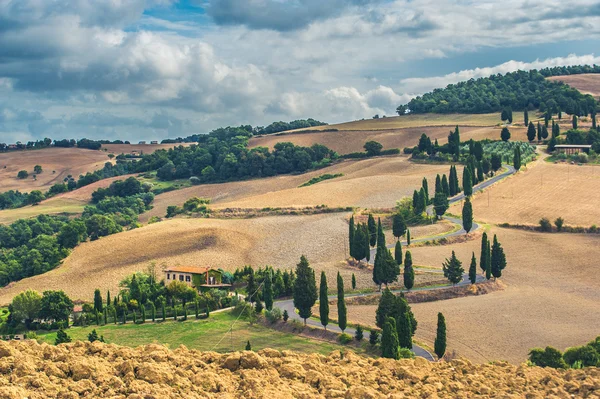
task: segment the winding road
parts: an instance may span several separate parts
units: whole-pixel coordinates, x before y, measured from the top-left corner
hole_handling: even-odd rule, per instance
[[[445,238],[467,234],[462,225],[462,220],[448,216],[442,217],[460,227],[460,229],[446,234],[433,237],[427,237],[411,240],[411,244],[436,239]],[[511,165],[503,165],[506,171],[491,178],[473,187],[473,193],[481,191],[499,181],[517,172]],[[292,299],[277,301],[274,303],[283,310],[287,310],[289,318],[303,322],[303,319],[296,313]],[[412,350],[416,356],[422,357],[431,361],[435,360],[433,355],[425,349],[417,345],[413,345]],[[453,286],[435,287],[413,288],[412,291],[427,291],[447,289]],[[306,324],[312,327],[323,328],[320,322],[310,318],[306,320]],[[449,199],[450,204],[463,200],[466,196],[462,193]],[[455,285],[460,286],[470,284],[468,274],[464,274],[461,282]],[[343,331],[335,324],[329,324],[328,330],[340,333]],[[356,332],[355,328],[347,327],[344,332],[353,336]],[[344,296],[347,298],[360,296],[373,295],[372,292],[367,294],[351,294]],[[420,270],[427,270],[431,273],[444,273],[439,269],[423,269]],[[433,215],[433,206],[431,205],[426,209],[429,215]],[[477,230],[480,226],[474,222],[471,231]],[[376,249],[372,249],[370,258],[375,259]],[[480,282],[484,281],[483,276],[477,275],[476,281]],[[337,295],[329,295],[328,299],[337,299]],[[393,248],[396,244],[389,244],[387,248]],[[400,289],[391,291],[397,293],[404,291]],[[401,243],[406,246],[406,240]]]

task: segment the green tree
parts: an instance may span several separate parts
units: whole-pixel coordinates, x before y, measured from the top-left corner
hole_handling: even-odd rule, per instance
[[[542,126],[540,122],[538,122],[537,127],[537,137],[538,141],[541,141],[542,137]]]
[[[434,345],[434,351],[440,360],[442,359],[446,351],[446,326],[445,319],[442,313],[440,311],[438,314],[437,327],[437,331],[435,340]]]
[[[379,328],[383,328],[386,318],[392,314],[396,305],[396,298],[394,294],[387,288],[383,291],[379,301],[378,306],[376,312],[376,324]]]
[[[488,280],[490,279],[492,274],[491,270],[491,245],[489,240],[487,241],[486,250],[486,267],[485,271],[486,279]]]
[[[397,264],[400,265],[403,263],[403,257],[402,250],[402,246],[400,241],[397,241],[395,245],[394,256],[395,259]]]
[[[255,273],[252,267],[249,267],[248,272],[248,280],[246,288],[247,297],[246,295],[246,301],[253,302],[257,299],[258,295],[258,287],[256,282]]]
[[[514,150],[513,161],[513,166],[517,172],[518,171],[519,171],[521,167],[521,151],[519,146],[516,146]]]
[[[445,174],[442,176],[441,187],[441,192],[443,192],[447,197],[452,196],[454,196],[451,194],[452,190],[451,186],[452,187],[449,183],[447,178]]]
[[[406,251],[404,263],[404,271],[403,275],[404,285],[407,290],[413,289],[414,283],[415,275],[413,267],[412,256],[410,251]]]
[[[498,242],[496,234],[494,236],[493,244],[491,252],[491,272],[494,277],[497,278],[501,277],[502,271],[506,266],[506,259],[502,245]]]
[[[541,136],[544,140],[548,138],[549,134],[548,132],[547,125],[543,125],[545,126],[542,126],[542,132]]]
[[[467,235],[470,232],[473,226],[473,213],[472,204],[469,197],[466,197],[465,200],[462,210],[462,219],[463,227]]]
[[[34,319],[38,318],[41,310],[41,303],[42,297],[38,292],[31,290],[27,290],[20,293],[13,298],[10,307],[10,315],[15,323],[23,322],[26,328],[30,328],[31,323]]]
[[[296,270],[296,278],[293,290],[293,298],[294,306],[299,312],[300,317],[304,319],[304,323],[306,326],[306,319],[312,316],[312,311],[311,310],[317,299],[317,291],[314,271],[310,266],[306,257],[302,254],[300,261],[297,265]]]
[[[578,119],[577,115],[573,115],[572,124],[573,129],[578,129]]]
[[[483,232],[481,241],[481,245],[480,260],[479,264],[483,274],[485,274],[487,262],[486,260],[487,248],[487,243],[488,241],[486,232]]]
[[[412,336],[411,319],[409,313],[406,311],[401,313],[397,316],[396,327],[397,329],[399,346],[402,348],[412,349]],[[401,300],[405,301],[402,297]]]
[[[404,218],[401,213],[396,213],[393,218],[393,223],[392,228],[394,237],[398,240],[406,233],[406,229],[407,227]]]
[[[377,343],[378,342],[379,334],[377,330],[372,329],[371,331],[370,329],[369,339],[369,343],[371,346],[375,346]]]
[[[524,111],[524,124],[526,127],[529,123],[529,118],[528,111],[526,108]]]
[[[355,331],[355,339],[360,342],[363,340],[364,336],[364,331],[361,325],[358,325]]]
[[[436,175],[435,188],[435,194],[437,194],[439,192],[443,192],[443,190],[441,182],[441,178],[439,174]]]
[[[58,330],[55,341],[55,345],[58,345],[63,343],[67,343],[71,342],[71,338],[62,328]]]
[[[377,228],[377,246],[380,247],[386,247],[385,236],[381,222],[380,218],[378,219]]]
[[[344,283],[342,277],[338,271],[337,278],[337,299],[338,321],[338,325],[342,332],[346,329],[347,325],[347,308],[345,303],[344,288]]]
[[[545,349],[537,348],[532,349],[529,353],[529,361],[535,365],[541,367],[549,367],[561,369],[564,369],[568,367],[566,363],[563,358],[563,354],[558,350],[552,347],[547,346]]]
[[[399,342],[397,333],[396,322],[393,317],[387,317],[383,327],[381,342],[382,357],[387,358],[395,359],[399,359]]]
[[[354,238],[355,230],[354,219],[354,215],[352,215],[349,222],[349,246],[350,256],[353,257],[353,250]]]
[[[321,274],[320,284],[319,307],[320,315],[320,319],[321,323],[326,330],[329,322],[329,310],[328,293],[328,289],[326,277],[324,270]]]
[[[427,204],[429,201],[430,196],[429,195],[428,182],[426,178],[424,176],[422,182],[422,186],[425,196],[425,200]]]
[[[25,170],[20,170],[17,175],[17,178],[22,179],[26,179],[28,176],[28,172]]]
[[[43,172],[43,169],[41,165],[35,165],[34,168],[34,172],[35,174],[39,174]]]
[[[449,207],[449,203],[448,198],[446,193],[443,192],[439,192],[435,194],[434,201],[433,201],[435,213],[437,218],[441,218],[445,213]]]
[[[271,311],[273,307],[273,302],[274,298],[272,278],[272,269],[266,269],[266,274],[264,282],[263,294],[263,298],[265,303],[265,308],[269,311]]]
[[[468,197],[472,195],[473,194],[472,181],[472,175],[473,173],[467,165],[463,170],[463,191],[465,196]]]
[[[102,312],[103,308],[103,301],[100,290],[98,289],[97,288],[94,292],[94,310],[97,312]]]
[[[110,290],[107,290],[107,292],[106,307],[110,307],[111,305],[111,299]]]
[[[43,319],[48,321],[67,322],[73,310],[74,305],[71,299],[62,291],[53,291],[49,290],[42,293],[41,306],[39,316]]]
[[[246,351],[251,351],[252,349],[251,345],[249,340],[248,340],[246,345],[245,348]]]
[[[375,156],[380,155],[381,151],[383,147],[379,142],[373,141],[369,141],[364,144],[364,148],[368,156]]]
[[[351,278],[352,289],[355,290],[356,288],[356,278],[354,273],[352,273],[352,280]]]
[[[375,222],[374,218],[372,214],[369,214],[368,217],[367,228],[368,226],[369,240],[370,246],[373,247],[376,245],[377,241],[377,226]]]
[[[76,247],[79,243],[85,241],[87,238],[87,229],[85,224],[82,220],[74,219],[62,226],[57,236],[57,242],[65,248],[72,248]]]
[[[407,246],[410,246],[411,240],[410,230],[408,228],[407,230],[406,236],[407,238]]]
[[[459,188],[457,173],[455,165],[451,165],[449,175],[449,183],[448,192],[450,197],[452,197],[459,193],[458,186]],[[442,179],[442,181],[442,187],[444,184]]]
[[[510,139],[511,135],[511,134],[508,128],[507,127],[503,127],[501,131],[501,137],[502,141],[506,142]]]
[[[452,255],[450,259],[446,259],[443,264],[443,268],[444,276],[454,285],[462,281],[462,277],[465,270],[462,268],[462,264],[457,258],[454,251],[452,251]]]
[[[477,274],[477,264],[474,252],[473,251],[472,256],[471,263],[469,269],[469,279],[472,285],[476,283]]]
[[[94,342],[99,340],[99,337],[95,329],[93,329],[88,335],[88,341],[90,342]]]
[[[536,130],[534,125],[533,122],[529,122],[528,127],[527,133],[527,137],[530,142],[534,141],[536,136]]]

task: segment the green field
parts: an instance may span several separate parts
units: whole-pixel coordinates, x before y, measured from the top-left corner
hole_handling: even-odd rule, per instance
[[[110,343],[132,347],[154,343],[163,344],[172,349],[182,345],[192,349],[207,351],[227,352],[232,350],[243,350],[249,339],[253,349],[271,348],[279,350],[292,350],[307,353],[316,353],[326,354],[344,347],[340,345],[329,342],[310,339],[299,335],[277,331],[259,324],[250,325],[247,321],[241,319],[234,325],[233,334],[228,332],[236,317],[229,312],[212,313],[209,319],[197,320],[192,316],[185,322],[176,322],[172,320],[158,323],[147,322],[143,324],[112,325],[81,327],[73,327],[66,330],[73,340],[86,340],[89,333],[94,329]],[[39,338],[48,343],[54,343],[56,332],[38,332]]]

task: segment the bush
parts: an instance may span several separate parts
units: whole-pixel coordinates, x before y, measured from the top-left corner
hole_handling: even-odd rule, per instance
[[[554,223],[556,227],[558,232],[560,232],[562,229],[564,223],[564,219],[561,217],[560,217],[556,219]]]
[[[352,342],[353,338],[349,334],[343,333],[338,338],[339,342],[344,345],[348,344],[348,343]]]
[[[584,153],[579,153],[577,156],[577,161],[580,163],[587,163],[589,159],[588,154]]]
[[[544,349],[538,348],[532,349],[529,354],[529,361],[535,365],[541,367],[566,368],[567,365],[563,359],[562,353],[558,350],[549,346]]]
[[[569,348],[563,353],[563,358],[566,363],[571,366],[577,362],[581,362],[581,365],[585,367],[592,366],[598,366],[600,363],[600,356],[594,347],[590,345],[584,346]]]
[[[272,324],[273,324],[282,319],[282,312],[280,308],[276,307],[275,306],[272,310],[268,310],[265,312],[265,316],[268,321]]]
[[[285,311],[284,309],[283,313],[282,318],[283,316],[283,321],[286,322],[287,322],[287,321],[289,317],[289,315],[286,309]]]
[[[362,326],[358,325],[356,329],[355,336],[356,340],[360,342],[363,338],[364,337],[363,332],[363,330]]]
[[[551,232],[552,230],[552,226],[550,222],[547,218],[543,218],[539,220],[540,227],[540,231],[545,232]]]
[[[379,332],[376,330],[371,330],[370,332],[369,339],[369,343],[373,346],[375,346],[377,344],[379,336]]]
[[[28,176],[28,172],[25,170],[20,170],[17,175],[17,178],[22,179],[26,179]]]
[[[410,349],[406,348],[399,348],[399,358],[402,359],[412,359],[415,357],[413,352]]]

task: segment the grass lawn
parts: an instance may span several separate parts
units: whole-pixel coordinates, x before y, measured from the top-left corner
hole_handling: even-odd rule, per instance
[[[228,312],[210,314],[209,319],[197,320],[192,316],[185,322],[175,322],[171,320],[159,323],[148,322],[135,325],[130,322],[125,325],[117,325],[111,324],[103,326],[75,327],[69,328],[67,332],[73,340],[86,340],[89,333],[95,328],[99,335],[103,335],[107,342],[132,347],[154,343],[163,344],[173,349],[184,344],[187,348],[208,351],[226,352],[232,350],[243,350],[249,340],[253,350],[258,350],[266,347],[281,350],[292,350],[307,353],[315,352],[325,354],[341,349],[342,345],[316,340],[293,334],[273,330],[259,324],[250,325],[247,321],[241,319],[235,324],[232,335],[228,332],[236,317]],[[43,332],[38,332],[39,337],[47,343],[54,343],[56,332]]]

